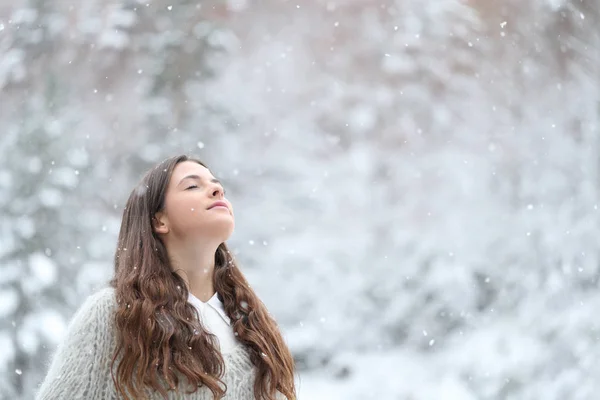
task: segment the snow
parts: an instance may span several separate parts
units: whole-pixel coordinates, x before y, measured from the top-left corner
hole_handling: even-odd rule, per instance
[[[39,331],[44,337],[47,342],[57,345],[62,337],[64,337],[66,329],[66,322],[60,314],[53,310],[45,310],[42,314],[37,316],[36,321]]]
[[[355,365],[349,377],[343,378],[336,377],[335,371],[316,371],[303,375],[299,381],[299,399],[346,399],[350,400],[357,399],[403,398],[428,399],[441,398],[451,400],[472,400],[476,399],[470,392],[466,384],[457,379],[450,373],[439,368],[439,356],[434,355],[426,356],[409,352],[397,351],[385,352],[351,353],[340,355],[335,362],[340,364]]]
[[[35,253],[29,256],[29,260],[30,270],[33,275],[31,278],[38,281],[40,285],[45,287],[54,284],[57,278],[57,267],[51,258],[42,253]]]
[[[200,156],[223,182],[236,211],[236,231],[228,244],[249,281],[276,320],[297,362],[300,399],[592,399],[600,388],[593,372],[598,369],[600,323],[596,323],[600,224],[599,218],[600,84],[597,75],[600,14],[597,4],[566,0],[497,3],[449,0],[386,2],[291,2],[231,0],[213,8],[193,3],[132,4],[133,8],[100,2],[58,2],[50,9],[12,4],[0,18],[0,122],[0,316],[0,377],[0,392],[12,399],[27,399],[42,378],[51,355],[82,299],[109,280],[125,200],[145,171],[163,158],[182,153]]]
[[[19,302],[19,298],[18,293],[13,289],[9,288],[0,291],[0,298],[3,300],[0,303],[0,317],[7,318],[14,313],[17,309]]]

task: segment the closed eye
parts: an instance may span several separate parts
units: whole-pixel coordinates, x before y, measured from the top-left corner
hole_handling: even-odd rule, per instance
[[[184,190],[188,190],[200,187],[197,185],[191,185],[189,186]],[[221,185],[221,190],[223,191],[223,195],[226,195],[227,193],[227,192]]]

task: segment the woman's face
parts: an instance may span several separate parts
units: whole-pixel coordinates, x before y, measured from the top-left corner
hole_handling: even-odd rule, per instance
[[[176,165],[171,175],[166,194],[164,210],[156,214],[155,229],[157,233],[169,236],[181,240],[193,239],[216,240],[220,243],[225,242],[233,232],[234,224],[233,209],[230,202],[225,198],[223,187],[207,168],[193,161],[185,161]]]

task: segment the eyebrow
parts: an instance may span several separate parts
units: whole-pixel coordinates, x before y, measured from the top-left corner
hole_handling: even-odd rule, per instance
[[[184,180],[189,179],[195,179],[200,181],[204,180],[200,176],[195,174],[190,174],[192,175],[188,175],[182,178],[178,184],[178,187]],[[209,182],[216,183],[222,186],[222,184],[218,179],[214,178],[212,178]]]

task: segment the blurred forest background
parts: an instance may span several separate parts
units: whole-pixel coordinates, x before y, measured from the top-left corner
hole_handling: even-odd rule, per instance
[[[31,399],[70,318],[84,298],[109,280],[122,209],[127,196],[145,170],[166,157],[185,152],[202,158],[225,184],[236,209],[236,231],[230,243],[250,281],[278,321],[297,361],[300,399],[578,400],[599,398],[600,387],[600,297],[600,3],[596,0],[322,0],[136,1],[0,0],[0,399]]]

